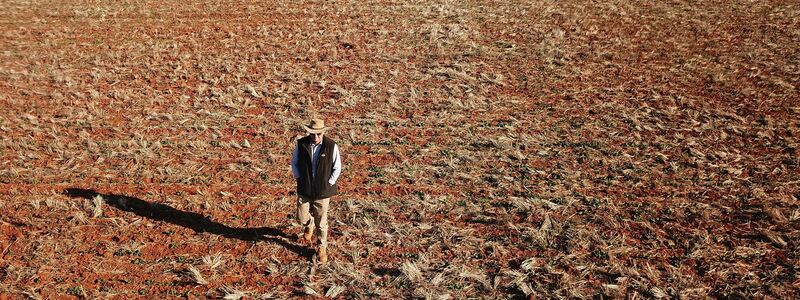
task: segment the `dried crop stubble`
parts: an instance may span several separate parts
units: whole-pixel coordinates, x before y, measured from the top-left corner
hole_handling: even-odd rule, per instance
[[[95,4],[68,1],[56,4],[11,2],[3,13],[0,71],[0,204],[7,213],[0,217],[0,292],[46,298],[66,294],[91,297],[146,295],[166,297],[191,294],[234,298],[303,295],[442,298],[495,297],[533,294],[546,297],[749,297],[796,298],[798,194],[797,115],[797,7],[787,3],[689,3],[532,1],[501,3],[411,1],[396,4],[371,2],[207,2]],[[297,124],[318,113],[333,119],[346,162],[342,197],[332,210],[332,264],[314,266],[283,237],[261,240],[198,230],[190,221],[240,233],[263,226],[289,233],[293,184],[287,166]],[[106,203],[63,196],[61,189],[96,188]],[[170,221],[135,208],[136,199],[188,219]],[[187,267],[197,269],[206,285],[181,285]],[[133,197],[127,204],[106,201],[112,194]]]

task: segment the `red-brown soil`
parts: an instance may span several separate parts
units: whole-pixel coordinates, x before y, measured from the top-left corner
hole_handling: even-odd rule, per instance
[[[516,1],[499,3],[492,1],[171,1],[35,1],[4,1],[0,21],[0,298],[263,298],[320,297],[376,299],[423,298],[799,298],[800,161],[798,146],[800,111],[800,6],[790,1]],[[319,115],[336,128],[328,134],[340,144],[345,168],[331,209],[331,264],[317,265],[311,246],[295,241],[294,186],[289,165],[293,143],[304,121]]]

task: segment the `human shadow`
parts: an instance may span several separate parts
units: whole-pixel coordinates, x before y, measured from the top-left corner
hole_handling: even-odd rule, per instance
[[[287,242],[289,236],[281,230],[272,227],[240,228],[230,227],[220,223],[213,221],[206,216],[197,213],[178,210],[168,205],[150,202],[138,198],[121,195],[109,194],[101,194],[91,189],[69,188],[63,191],[68,197],[91,199],[99,195],[109,205],[124,211],[128,211],[140,216],[157,221],[162,221],[191,229],[197,232],[206,232],[219,235],[228,238],[238,239],[244,241],[265,241],[278,244],[303,257],[311,258],[314,252],[309,248]]]

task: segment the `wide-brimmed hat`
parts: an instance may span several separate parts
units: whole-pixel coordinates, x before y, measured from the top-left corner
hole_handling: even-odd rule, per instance
[[[332,128],[330,127],[326,127],[323,119],[312,119],[308,125],[303,125],[303,127],[307,132],[316,134],[323,133],[328,130]]]

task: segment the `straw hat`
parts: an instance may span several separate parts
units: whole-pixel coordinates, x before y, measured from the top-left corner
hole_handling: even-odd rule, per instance
[[[316,134],[323,133],[328,130],[332,128],[330,127],[326,127],[323,119],[312,119],[308,125],[303,125],[303,127],[307,132]]]

